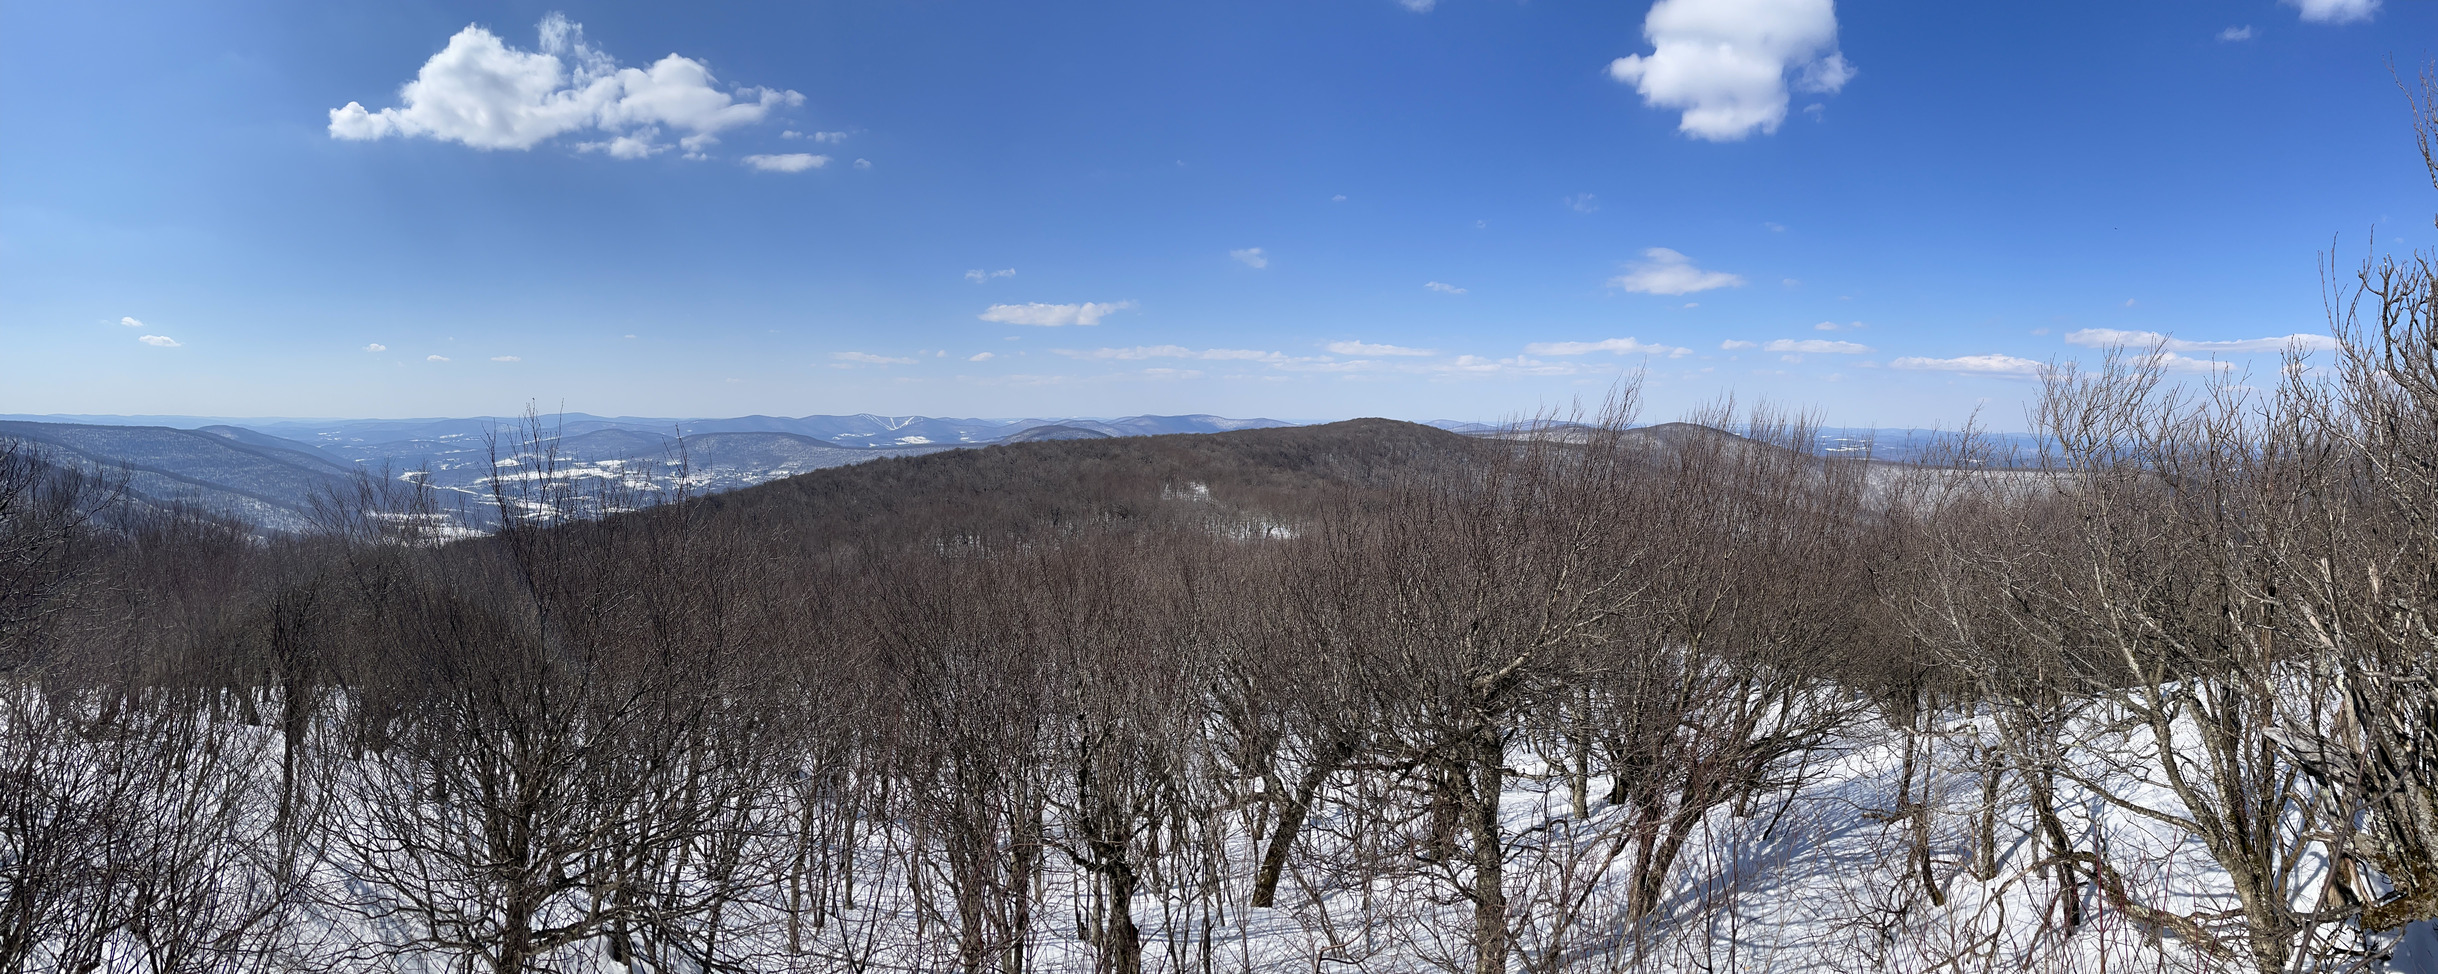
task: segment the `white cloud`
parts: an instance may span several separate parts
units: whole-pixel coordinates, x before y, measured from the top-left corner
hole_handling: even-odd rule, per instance
[[[1857,73],[1837,49],[1837,28],[1833,0],[1658,0],[1645,18],[1643,33],[1654,49],[1650,54],[1617,58],[1608,68],[1615,81],[1633,84],[1651,107],[1681,110],[1680,132],[1711,141],[1739,141],[1755,131],[1774,132],[1787,115],[1790,72],[1798,90],[1827,94],[1840,90]]]
[[[1690,353],[1691,349],[1641,342],[1632,337],[1607,339],[1595,342],[1554,342],[1532,343],[1525,346],[1525,353],[1531,355],[1571,356],[1598,352],[1606,352],[1617,355],[1639,354],[1678,357]]]
[[[1265,268],[1269,262],[1262,248],[1254,247],[1234,250],[1228,252],[1231,258],[1253,268]]]
[[[859,170],[866,170],[871,169],[873,164],[868,159],[858,158],[853,162],[853,167]]]
[[[1582,213],[1590,213],[1598,210],[1600,205],[1595,194],[1587,192],[1563,197],[1562,202],[1574,211]]]
[[[1796,340],[1780,339],[1768,342],[1762,349],[1768,352],[1811,354],[1864,354],[1873,351],[1870,347],[1858,343],[1821,339]]]
[[[980,320],[1001,323],[1050,327],[1071,325],[1096,326],[1102,319],[1115,312],[1132,309],[1136,306],[1134,301],[1120,301],[1111,303],[1048,304],[1040,303],[992,305],[978,316]]]
[[[691,132],[680,144],[696,156],[722,131],[763,121],[777,108],[802,104],[802,94],[753,86],[722,92],[705,64],[673,53],[644,68],[625,68],[584,42],[581,27],[554,13],[541,20],[538,51],[515,50],[482,26],[470,25],[459,32],[398,91],[403,106],[370,111],[354,100],[329,112],[328,130],[334,139],[373,140],[389,137],[426,137],[482,149],[527,149],[561,135],[592,127],[613,138],[580,146],[624,159],[642,158],[667,148],[656,142],[661,125]]]
[[[1427,13],[1435,8],[1437,0],[1397,0],[1398,4],[1407,10],[1416,13]]]
[[[122,317],[118,322],[123,326],[133,328],[140,328],[145,327],[143,322],[133,317]]]
[[[912,358],[882,356],[869,353],[852,351],[830,353],[835,367],[846,368],[862,365],[900,365],[915,364],[916,360]]]
[[[490,361],[504,363],[514,363],[521,362],[521,357],[513,355],[492,356]]]
[[[388,351],[388,346],[378,343],[371,343],[364,346],[363,351],[370,353],[378,353]]]
[[[1729,351],[1751,349],[1758,347],[1754,341],[1732,340],[1723,340],[1720,344],[1720,349]]]
[[[984,351],[968,357],[967,361],[976,362],[981,362],[988,361],[997,357],[995,353]]]
[[[1325,344],[1326,350],[1334,354],[1360,357],[1377,356],[1408,357],[1429,356],[1437,353],[1432,350],[1398,346],[1390,344],[1377,344],[1358,341],[1338,341]]]
[[[745,156],[742,162],[760,171],[793,173],[824,167],[832,160],[829,156],[803,153],[784,154],[758,154]]]
[[[1127,348],[1103,348],[1087,351],[1059,350],[1057,353],[1071,357],[1104,360],[1139,360],[1153,358],[1190,358],[1195,356],[1195,352],[1189,348],[1172,344],[1155,346],[1138,346]]]
[[[1343,202],[1347,200],[1347,196],[1343,194],[1336,194],[1332,196],[1332,202]]]
[[[2236,367],[2232,363],[2212,359],[2196,358],[2171,352],[2162,352],[2152,361],[2163,369],[2182,372],[2205,373],[2229,371]]]
[[[449,357],[437,354],[427,355],[426,362],[444,363],[452,361]]]
[[[781,133],[781,137],[785,139],[792,139],[809,138],[817,143],[826,144],[838,144],[846,140],[848,133],[844,132],[821,131],[810,133],[789,130]]]
[[[967,280],[979,284],[992,279],[1013,277],[1017,273],[1012,267],[994,271],[982,269],[967,270],[964,275]]]
[[[1889,364],[1894,368],[1911,370],[1956,372],[1972,374],[2035,375],[2045,368],[2044,363],[2014,356],[1994,353],[1950,358],[1900,357]]]
[[[1627,273],[1610,279],[1607,285],[1638,293],[1678,295],[1725,287],[1741,287],[1745,282],[1742,277],[1730,273],[1700,270],[1686,255],[1668,248],[1656,247],[1643,251],[1647,260],[1629,264]]]
[[[1424,285],[1426,289],[1443,293],[1454,294],[1467,294],[1467,289],[1431,280]]]
[[[1170,344],[1153,346],[1138,346],[1126,348],[1103,348],[1087,351],[1057,350],[1057,354],[1079,359],[1131,361],[1160,358],[1177,358],[1216,361],[1248,361],[1281,364],[1295,360],[1279,352],[1248,349],[1233,349],[1217,348],[1198,350]]]
[[[181,347],[181,343],[167,336],[157,335],[142,335],[138,340],[145,344],[156,347]]]
[[[2224,341],[2194,341],[2170,338],[2158,332],[2111,329],[2081,329],[2064,335],[2065,342],[2086,347],[2101,348],[2121,346],[2133,349],[2147,349],[2156,344],[2169,352],[2234,353],[2280,353],[2291,344],[2307,352],[2327,351],[2335,347],[2335,340],[2329,335],[2302,333],[2279,337]]]
[[[2249,40],[2254,36],[2254,29],[2247,25],[2239,27],[2230,26],[2218,33],[2217,39],[2223,42],[2237,42]]]
[[[2370,19],[2381,5],[2381,0],[2280,0],[2285,4],[2299,9],[2301,19],[2306,22],[2340,24],[2366,20]]]

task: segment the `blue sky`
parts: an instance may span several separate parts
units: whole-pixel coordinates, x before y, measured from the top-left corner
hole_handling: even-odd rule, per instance
[[[1839,425],[1952,425],[1979,408],[1996,426],[2019,427],[2029,363],[2081,356],[2114,333],[2171,333],[2192,371],[2213,356],[2267,374],[2277,337],[2324,331],[2317,260],[2430,244],[2432,194],[2388,62],[2410,74],[2438,39],[2438,4],[2401,0],[1995,4],[1802,0],[1254,0],[1227,4],[826,2],[762,5],[234,3],[8,4],[0,14],[0,412],[372,417],[511,413],[528,401],[590,413],[674,416],[871,412],[1001,416],[1209,412],[1240,416],[1492,419],[1603,392],[1622,372],[1647,367],[1653,419],[1729,393],[1815,409]]]

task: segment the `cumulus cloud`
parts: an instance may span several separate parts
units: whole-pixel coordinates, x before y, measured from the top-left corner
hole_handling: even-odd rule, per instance
[[[2281,352],[2291,345],[2307,352],[2332,350],[2337,345],[2332,337],[2321,334],[2299,333],[2286,336],[2241,340],[2215,341],[2196,341],[2175,339],[2158,332],[2096,328],[2072,331],[2063,338],[2068,343],[2093,348],[2124,347],[2143,350],[2158,345],[2163,351],[2240,354]]]
[[[871,168],[873,164],[867,159],[861,158],[854,160],[853,167],[859,170],[867,170]]]
[[[2299,9],[2301,19],[2306,22],[2340,24],[2369,20],[2381,6],[2381,0],[2280,0],[2285,4]]]
[[[2036,375],[2046,367],[2042,362],[2009,355],[1992,353],[1949,358],[1901,357],[1890,363],[1892,368],[1927,371],[1943,371],[1970,374],[2021,375]]]
[[[140,328],[144,327],[144,323],[137,319],[132,317],[122,317],[118,322],[123,326],[133,328]]]
[[[1633,84],[1650,107],[1681,110],[1680,132],[1710,141],[1736,141],[1756,132],[1773,133],[1787,116],[1790,86],[1808,92],[1832,95],[1855,76],[1855,69],[1837,49],[1837,28],[1833,0],[1658,0],[1646,16],[1643,32],[1654,51],[1615,59],[1608,68],[1615,81]]]
[[[997,357],[995,353],[984,351],[968,357],[966,361],[975,362],[981,362],[988,361]]]
[[[1644,251],[1645,260],[1629,264],[1626,273],[1610,279],[1608,285],[1632,292],[1665,295],[1679,295],[1726,287],[1742,287],[1746,281],[1737,274],[1700,270],[1686,255],[1668,248],[1656,247]]]
[[[377,353],[389,351],[386,345],[378,343],[371,343],[364,346],[363,351],[370,353]]]
[[[657,141],[663,126],[689,133],[680,143],[689,154],[698,155],[724,130],[762,122],[777,108],[802,104],[801,93],[752,86],[722,91],[706,64],[673,53],[645,68],[619,67],[610,56],[585,44],[581,27],[555,12],[540,21],[538,50],[518,50],[478,24],[463,28],[398,91],[402,106],[370,111],[354,100],[328,113],[331,137],[350,140],[425,137],[485,149],[528,149],[556,137],[590,128],[611,137],[579,146],[624,159],[643,158],[668,148]]]
[[[1644,343],[1631,337],[1588,342],[1577,341],[1532,343],[1525,346],[1525,352],[1530,355],[1571,356],[1600,352],[1622,355],[1638,354],[1677,357],[1690,353],[1690,349],[1659,344]]]
[[[831,160],[830,156],[804,153],[758,154],[744,156],[743,163],[759,171],[792,173],[825,167]]]
[[[2223,42],[2238,42],[2251,39],[2254,35],[2254,29],[2247,25],[2239,27],[2230,26],[2224,29],[2217,35],[2217,39]]]
[[[1250,267],[1257,269],[1267,267],[1268,259],[1261,247],[1230,250],[1230,257]]]
[[[181,343],[167,336],[157,335],[144,335],[137,338],[141,343],[156,347],[181,347]]]
[[[850,351],[830,353],[834,367],[846,368],[864,365],[879,365],[883,366],[915,364],[916,360],[912,358],[882,356],[864,352]]]
[[[1072,325],[1087,326],[1097,325],[1104,318],[1116,312],[1133,309],[1136,305],[1132,300],[1109,303],[1048,304],[1040,303],[992,305],[978,316],[981,320],[999,323],[1051,327]]]
[[[1820,339],[1798,340],[1781,339],[1768,342],[1762,349],[1768,352],[1806,354],[1864,354],[1873,351],[1870,347],[1855,342]]]
[[[1006,278],[1015,276],[1016,272],[1012,267],[998,270],[973,269],[967,271],[964,275],[967,280],[977,284],[984,283],[991,279]]]
[[[1377,344],[1358,341],[1336,341],[1323,346],[1330,352],[1339,355],[1366,357],[1376,356],[1409,357],[1428,356],[1436,354],[1435,350],[1406,347],[1389,344]]]
[[[1431,280],[1424,285],[1426,289],[1443,293],[1454,294],[1467,294],[1467,289]]]
[[[449,357],[437,354],[427,355],[426,362],[443,363],[452,361]]]

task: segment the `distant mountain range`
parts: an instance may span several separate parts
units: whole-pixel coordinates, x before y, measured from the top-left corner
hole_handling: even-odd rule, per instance
[[[420,481],[463,506],[478,524],[497,477],[527,476],[544,458],[534,456],[519,417],[491,417],[378,420],[56,415],[0,417],[0,438],[36,442],[56,458],[91,469],[125,472],[128,490],[141,502],[186,503],[237,515],[275,531],[306,527],[316,495],[348,487],[359,474]],[[575,477],[613,478],[646,489],[684,487],[695,492],[719,492],[869,459],[999,444],[1275,428],[1298,425],[1271,419],[1234,419],[1209,415],[1010,419],[945,418],[865,414],[699,419],[608,417],[570,413],[540,418],[541,436],[559,469]],[[1934,430],[1831,428],[1819,431],[1818,448],[1825,455],[1859,456],[1902,463],[1923,460],[1938,440]],[[1428,425],[1473,437],[1511,433],[1511,426],[1442,420]],[[2028,436],[1994,436],[1997,446],[2027,451],[2038,446]]]
[[[0,416],[0,439],[30,440],[59,460],[92,469],[124,472],[129,492],[144,502],[191,504],[237,515],[276,531],[305,527],[316,495],[347,487],[358,474],[419,480],[447,496],[458,496],[476,516],[496,477],[528,475],[540,463],[520,418],[492,417],[391,420],[262,420],[159,416]],[[639,486],[674,487],[681,473],[690,490],[715,492],[869,459],[1007,442],[1214,432],[1295,425],[1272,419],[1234,419],[1207,415],[1126,417],[1117,419],[970,419],[875,415],[690,419],[607,417],[570,413],[540,418],[540,435],[558,468],[577,477],[614,477]]]

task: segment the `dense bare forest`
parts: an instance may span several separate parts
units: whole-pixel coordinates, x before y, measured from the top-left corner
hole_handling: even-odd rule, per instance
[[[1996,456],[1967,429],[1936,465],[1819,459],[1802,416],[1721,406],[1681,424],[1639,428],[1630,385],[1597,414],[1479,439],[1389,421],[1144,439],[1030,443],[878,461],[720,495],[645,503],[620,484],[562,476],[539,426],[502,445],[526,477],[498,479],[496,534],[455,537],[447,513],[393,480],[325,499],[315,531],[271,536],[206,513],[121,505],[108,482],[9,447],[0,472],[0,971],[1053,971],[2196,970],[2358,970],[2383,961],[2399,929],[2438,910],[2438,282],[2429,263],[2379,261],[2330,295],[2337,351],[2275,377],[2177,376],[2160,349],[2120,349],[2098,368],[2052,370],[2037,402],[2038,456]]]

